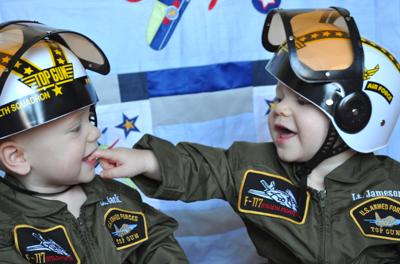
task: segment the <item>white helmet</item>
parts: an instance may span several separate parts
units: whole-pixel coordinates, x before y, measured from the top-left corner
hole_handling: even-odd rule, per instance
[[[65,30],[57,30],[35,22],[19,21],[0,24],[0,134],[0,139],[4,138],[51,121],[83,107],[94,105],[98,100],[95,90],[91,85],[85,69],[89,69],[106,75],[109,71],[109,63],[103,52],[88,38],[78,33]]]
[[[347,133],[336,126],[335,122],[333,123],[342,139],[352,148],[361,152],[371,152],[384,147],[387,145],[400,113],[400,64],[391,53],[377,44],[362,38],[362,44],[364,52],[364,75],[363,90],[367,95],[371,101],[372,109],[371,116],[366,126],[358,132],[353,134]]]
[[[298,94],[315,105],[324,112],[331,121],[342,140],[351,148],[360,152],[372,152],[386,145],[394,128],[400,112],[400,89],[396,86],[400,85],[400,66],[392,54],[374,43],[360,38],[355,22],[347,10],[340,8],[328,8],[330,9],[302,10],[274,10],[268,14],[263,33],[263,45],[267,50],[277,52],[265,68],[275,77]]]

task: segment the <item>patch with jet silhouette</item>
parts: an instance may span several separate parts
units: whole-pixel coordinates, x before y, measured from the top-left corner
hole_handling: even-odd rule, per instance
[[[364,236],[390,240],[400,241],[400,202],[394,199],[387,197],[379,197],[370,199],[359,204],[350,210],[350,215]]]
[[[72,244],[64,226],[58,226],[48,229],[41,229],[26,225],[17,225],[14,229],[14,233],[15,245],[19,253],[30,263],[46,263],[57,264],[66,263],[77,264],[81,263],[79,258]]]
[[[284,219],[296,224],[303,224],[306,218],[310,197],[310,195],[307,191],[306,206],[299,206],[297,198],[298,196],[299,190],[290,180],[285,177],[260,171],[248,170],[245,174],[242,181],[239,195],[238,206],[238,211],[245,213],[255,214]]]
[[[125,210],[117,208],[112,208],[107,211],[104,217],[106,227],[109,231],[116,246],[117,250],[119,250],[127,248],[143,242],[148,239],[147,227],[146,220],[144,214],[140,212],[130,211]]]

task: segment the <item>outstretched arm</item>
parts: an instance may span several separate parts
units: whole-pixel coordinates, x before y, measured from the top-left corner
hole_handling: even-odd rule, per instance
[[[188,201],[193,201],[210,199],[215,198],[226,199],[235,194],[236,183],[231,172],[231,167],[229,156],[225,150],[221,148],[215,148],[202,145],[184,142],[175,145],[165,140],[149,135],[145,135],[136,143],[133,149],[121,148],[117,148],[110,150],[99,150],[93,154],[102,162],[104,170],[101,176],[109,178],[132,177],[136,185],[148,196],[153,198]],[[237,164],[236,161],[232,164]]]
[[[113,149],[101,150],[100,149],[94,152],[92,157],[99,160],[103,170],[99,175],[105,178],[116,178],[131,177],[142,174],[154,180],[160,181],[161,180],[159,164],[154,154],[151,150],[134,149],[126,148],[117,148]]]

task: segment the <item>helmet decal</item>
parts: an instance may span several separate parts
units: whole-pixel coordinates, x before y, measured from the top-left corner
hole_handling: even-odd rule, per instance
[[[0,45],[0,140],[62,117],[74,111],[87,107],[93,107],[98,100],[96,93],[89,80],[86,69],[92,70],[101,74],[107,74],[109,70],[109,63],[103,52],[88,38],[81,34],[75,32],[50,28],[40,23],[27,21],[18,21],[0,24],[0,37],[2,41]]]
[[[379,64],[377,64],[374,68],[370,69],[365,68],[364,71],[364,80],[367,80],[371,78],[379,69]]]
[[[69,63],[67,58],[64,52],[57,43],[51,42],[53,43],[49,43],[49,47],[50,53],[54,63],[54,66],[50,68],[41,70],[39,69],[32,70],[32,73],[28,74],[28,75],[21,78],[20,81],[32,88],[38,90],[44,90],[49,88],[56,87],[61,84],[73,81],[73,64]],[[26,68],[23,73],[27,73]],[[27,69],[30,70],[30,67]]]
[[[393,93],[386,87],[382,84],[377,82],[372,81],[368,81],[366,85],[365,86],[365,90],[371,91],[376,93],[382,96],[389,104],[392,102],[393,98]],[[392,54],[388,51],[382,47],[375,43],[364,38],[362,38],[362,40],[363,44],[368,45],[372,47],[378,51],[391,61],[392,63],[397,69],[400,73],[400,64]],[[364,71],[364,80],[368,80],[372,78],[380,69],[380,65],[376,64],[375,68],[369,69],[365,68]]]
[[[389,104],[391,103],[393,98],[393,94],[383,85],[375,82],[369,81],[368,81],[366,85],[365,90],[367,90],[375,92],[381,95]]]
[[[400,73],[400,64],[397,60],[389,51],[384,48],[380,46],[374,42],[364,38],[362,38],[362,43],[374,48],[384,54],[394,65],[398,70]]]
[[[296,37],[295,44],[297,49],[305,48],[306,44],[306,43],[310,42],[324,39],[345,38],[349,38],[349,33],[338,30],[319,30],[321,31],[316,31],[310,32],[299,37]]]
[[[76,57],[64,47],[53,41],[40,41],[29,49],[23,56],[16,61],[12,70],[5,83],[4,88],[0,97],[0,125],[0,138],[3,138],[48,122],[81,108],[95,104],[98,99],[93,87],[91,85],[85,70]],[[0,51],[0,66],[6,67],[9,60],[9,54]]]
[[[44,69],[25,59],[19,59],[14,66],[12,70],[12,73],[20,76],[19,81],[23,83],[32,89],[39,91],[45,90],[53,87],[59,94],[61,91],[60,85],[73,81],[74,77],[73,72],[73,64],[68,62],[68,59],[64,51],[58,43],[46,41],[47,43],[54,66]],[[6,67],[10,55],[0,52],[0,58],[2,62],[2,65]]]

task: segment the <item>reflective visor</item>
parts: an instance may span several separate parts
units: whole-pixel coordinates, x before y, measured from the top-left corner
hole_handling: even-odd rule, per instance
[[[0,106],[0,139],[19,133],[50,121],[59,118],[79,109],[89,106],[94,105],[98,100],[95,90],[87,77],[81,77],[70,82],[63,84],[63,90],[59,89],[57,95],[54,91],[47,89],[30,94],[8,103]]]
[[[338,8],[330,8],[328,9],[322,9],[272,10],[267,16],[263,31],[262,41],[265,48],[270,51],[275,52],[282,49],[288,54],[291,66],[297,77],[304,81],[309,83],[318,82],[333,82],[343,80],[351,80],[359,85],[357,89],[362,86],[363,66],[363,53],[361,45],[361,40],[355,22],[346,10]]]
[[[51,28],[38,22],[28,21],[13,21],[1,24],[0,25],[0,45],[2,48],[3,53],[7,53],[7,56],[3,56],[0,62],[0,87],[3,87],[6,80],[9,74],[19,59],[29,48],[42,39],[53,40],[67,47],[78,57],[85,68],[101,74],[107,74],[110,70],[109,63],[105,55],[99,47],[91,40],[85,36],[79,33],[67,30]]]

